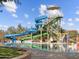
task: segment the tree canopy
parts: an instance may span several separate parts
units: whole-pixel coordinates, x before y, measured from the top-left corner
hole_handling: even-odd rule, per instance
[[[4,32],[7,34],[16,34],[21,33],[26,31],[26,28],[24,27],[20,24],[18,24],[17,27],[11,26]]]

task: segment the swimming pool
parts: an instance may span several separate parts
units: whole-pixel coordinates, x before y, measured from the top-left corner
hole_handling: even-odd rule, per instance
[[[41,43],[36,44],[38,43],[18,43],[20,44],[14,43],[8,43],[4,45],[7,47],[13,47],[26,48],[38,49],[41,50],[46,51],[59,52],[65,52],[67,48],[65,43],[65,45],[63,45],[63,48],[61,44],[60,46],[57,44],[52,44],[54,43],[49,44],[45,43],[46,44],[43,43],[39,44]]]

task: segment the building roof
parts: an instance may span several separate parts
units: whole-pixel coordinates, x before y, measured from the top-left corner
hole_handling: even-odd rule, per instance
[[[65,32],[77,32],[77,30],[68,30]]]
[[[59,9],[61,7],[54,5],[49,5],[47,9],[50,10]]]

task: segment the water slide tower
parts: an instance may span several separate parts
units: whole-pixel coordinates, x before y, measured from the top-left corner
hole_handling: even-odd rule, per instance
[[[57,36],[56,38],[53,34],[54,32],[55,34],[58,33],[60,33],[58,32],[62,29],[60,29],[61,19],[63,17],[63,13],[61,12],[60,7],[59,7],[55,5],[50,5],[50,7],[49,5],[47,9],[48,11],[48,15],[49,19],[47,20],[51,21],[48,26],[49,30],[48,30],[50,34],[49,37],[50,35],[50,42],[54,42],[52,41],[57,40]]]

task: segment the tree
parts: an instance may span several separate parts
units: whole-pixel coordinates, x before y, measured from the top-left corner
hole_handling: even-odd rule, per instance
[[[2,7],[7,6],[2,3],[5,2],[9,2],[9,1],[13,2],[13,1],[17,4],[21,5],[21,2],[18,0],[0,0],[0,7]],[[3,12],[3,10],[0,10],[0,12]],[[8,5],[7,7],[9,7]],[[12,8],[12,7],[11,6],[11,8]]]
[[[18,24],[16,29],[14,26],[10,26],[5,33],[8,34],[16,34],[21,33],[26,31],[26,29],[20,24]]]
[[[15,3],[17,3],[17,4],[21,4],[19,0],[14,0]],[[7,2],[8,0],[0,0],[0,3],[2,3],[2,1]],[[13,0],[9,0],[9,1],[13,1]]]
[[[60,26],[59,31],[60,33],[64,33],[66,30],[61,27]]]
[[[76,42],[74,41],[76,41],[76,37],[78,34],[79,33],[75,30],[71,30],[69,31],[68,32],[70,37],[70,41]]]
[[[18,24],[17,29],[17,33],[20,33],[26,31],[26,29],[20,24]]]
[[[0,29],[0,32],[4,32],[5,31]]]
[[[12,26],[8,28],[7,31],[8,34],[16,34],[16,28]]]
[[[2,1],[3,0],[0,0],[0,4]]]

